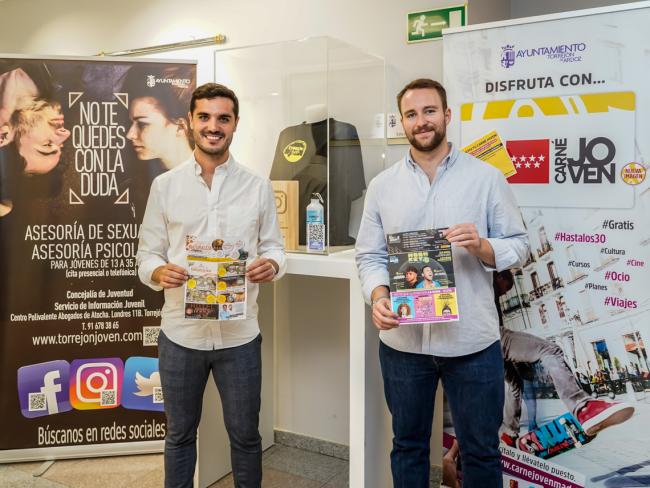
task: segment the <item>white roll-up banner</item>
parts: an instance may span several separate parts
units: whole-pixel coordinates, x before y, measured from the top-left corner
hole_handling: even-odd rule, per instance
[[[520,205],[532,249],[525,267],[513,271],[515,286],[497,299],[504,318],[501,333],[506,377],[503,425],[500,434],[505,487],[613,487],[650,486],[650,363],[648,356],[650,336],[650,190],[646,175],[650,148],[650,2],[450,30],[444,34],[444,82],[452,110],[450,139],[463,147],[496,129],[518,174],[507,179]],[[448,449],[454,441],[453,424],[445,424],[445,444]]]

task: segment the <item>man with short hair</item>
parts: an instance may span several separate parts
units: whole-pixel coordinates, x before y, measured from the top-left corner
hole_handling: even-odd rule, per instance
[[[255,175],[237,163],[228,150],[239,120],[238,100],[234,92],[223,85],[208,83],[194,90],[190,105],[190,126],[196,146],[192,159],[157,177],[153,182],[141,230],[137,259],[141,281],[155,290],[165,290],[165,304],[162,310],[161,331],[159,337],[159,366],[167,419],[167,434],[165,440],[165,487],[170,488],[191,487],[196,463],[196,433],[200,419],[204,389],[211,371],[220,394],[225,425],[230,440],[233,477],[237,488],[260,488],[262,479],[261,438],[258,430],[261,392],[261,338],[257,317],[258,284],[280,278],[286,269],[285,256],[270,182]],[[185,243],[188,235],[213,239],[226,237],[240,239],[249,256],[247,268],[247,314],[245,320],[188,320],[184,318],[183,285],[187,279]]]
[[[377,176],[369,185],[356,247],[358,268],[366,299],[371,303],[373,322],[380,331],[380,359],[386,399],[391,412],[394,437],[391,458],[393,481],[395,488],[428,488],[430,439],[437,382],[441,380],[451,408],[465,476],[464,487],[502,487],[498,431],[502,420],[504,394],[503,363],[499,341],[499,329],[492,288],[492,272],[522,265],[528,253],[527,235],[513,195],[502,173],[494,167],[462,152],[447,142],[446,127],[451,117],[443,85],[430,79],[419,79],[407,84],[397,97],[403,127],[411,147],[406,157]],[[445,227],[444,236],[451,242],[460,321],[447,323],[399,325],[398,317],[390,308],[386,234]],[[408,192],[395,191],[401,188],[409,188]]]
[[[404,284],[405,288],[416,288],[418,281],[418,271],[416,267],[412,265],[410,265],[406,268],[405,273]]]
[[[434,276],[432,267],[429,265],[424,265],[421,271],[422,280],[417,284],[416,288],[421,289],[430,289],[442,287],[439,281],[433,279],[433,275]]]

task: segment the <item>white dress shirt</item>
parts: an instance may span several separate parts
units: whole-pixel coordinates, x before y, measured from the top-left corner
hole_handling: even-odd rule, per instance
[[[280,266],[274,280],[279,279],[286,271],[286,258],[276,212],[274,193],[269,181],[252,173],[237,163],[232,156],[216,169],[210,189],[201,176],[201,168],[194,158],[159,176],[153,181],[141,229],[137,257],[139,277],[143,283],[158,291],[163,289],[150,278],[155,269],[169,262],[186,268],[185,236],[190,235],[211,239],[219,237],[242,238],[249,253],[248,264],[260,257],[272,259]],[[165,289],[165,302],[162,312],[161,327],[166,336],[175,343],[192,349],[207,350],[235,347],[251,341],[259,334],[257,298],[259,285],[248,282],[246,319],[229,321],[207,320],[189,320],[184,318],[184,287]]]
[[[410,153],[403,159],[374,178],[368,187],[362,220],[356,243],[356,260],[365,297],[367,301],[376,286],[389,286],[388,259],[386,241],[386,234],[417,230],[448,227],[457,224],[471,222],[475,224],[480,237],[487,239],[494,251],[497,271],[519,266],[524,263],[529,251],[527,234],[513,194],[501,172],[492,166],[462,152],[451,146],[450,152],[440,165],[433,182],[429,182],[428,175],[410,158]],[[380,332],[380,338],[386,345],[401,351],[450,357],[466,355],[483,350],[500,338],[492,284],[492,268],[482,263],[479,259],[462,248],[452,245],[452,254],[460,320],[456,322],[425,324],[405,324],[393,329]]]

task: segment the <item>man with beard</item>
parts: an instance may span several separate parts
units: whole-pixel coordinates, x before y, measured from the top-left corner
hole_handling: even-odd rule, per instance
[[[165,290],[165,299],[158,342],[160,375],[167,421],[165,444],[165,487],[192,487],[196,461],[196,438],[205,386],[211,371],[221,398],[225,426],[230,440],[233,476],[236,487],[259,488],[262,480],[261,439],[258,428],[261,397],[261,336],[256,315],[258,284],[278,279],[285,271],[285,256],[270,182],[255,175],[237,163],[228,150],[238,123],[238,100],[234,92],[223,85],[209,83],[196,89],[192,95],[188,117],[196,146],[192,158],[158,177],[153,182],[141,229],[137,259],[141,281],[155,290]],[[184,318],[183,286],[188,277],[185,246],[187,235],[212,242],[225,237],[241,240],[247,259],[248,300],[245,320],[188,320]]]
[[[373,322],[380,331],[380,360],[387,404],[392,415],[393,441],[391,468],[395,487],[428,488],[430,439],[436,388],[440,379],[450,405],[460,449],[466,487],[502,487],[498,431],[502,421],[504,394],[503,369],[498,320],[492,287],[492,272],[522,265],[528,253],[528,243],[525,229],[513,195],[502,173],[494,167],[462,152],[446,140],[446,127],[451,117],[444,87],[431,79],[418,79],[406,85],[396,98],[403,126],[411,147],[405,158],[378,175],[368,186],[364,212],[356,246],[358,267],[365,297],[371,304]],[[400,325],[397,316],[390,308],[386,234],[444,227],[444,236],[451,242],[460,317],[459,322]],[[409,191],[395,191],[407,187]]]

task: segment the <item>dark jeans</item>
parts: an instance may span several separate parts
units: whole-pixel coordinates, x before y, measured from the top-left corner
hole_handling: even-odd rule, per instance
[[[205,351],[186,348],[171,341],[161,332],[159,336],[159,366],[167,424],[165,443],[165,488],[181,488],[192,487],[196,461],[196,447],[197,429],[201,416],[203,393],[211,370],[221,398],[224,419],[230,442],[233,477],[236,488],[260,488],[262,476],[262,454],[261,437],[258,429],[261,398],[261,335],[245,345],[226,349]]]
[[[498,341],[482,351],[469,355],[457,357],[443,357],[400,352],[380,342],[380,357],[386,400],[392,416],[393,438],[393,448],[391,454],[391,465],[394,488],[429,488],[430,444],[435,397],[438,380],[442,381],[444,391],[449,403],[459,447],[463,471],[463,488],[502,488],[502,480],[498,432],[502,421],[504,397],[503,362],[500,343]]]

